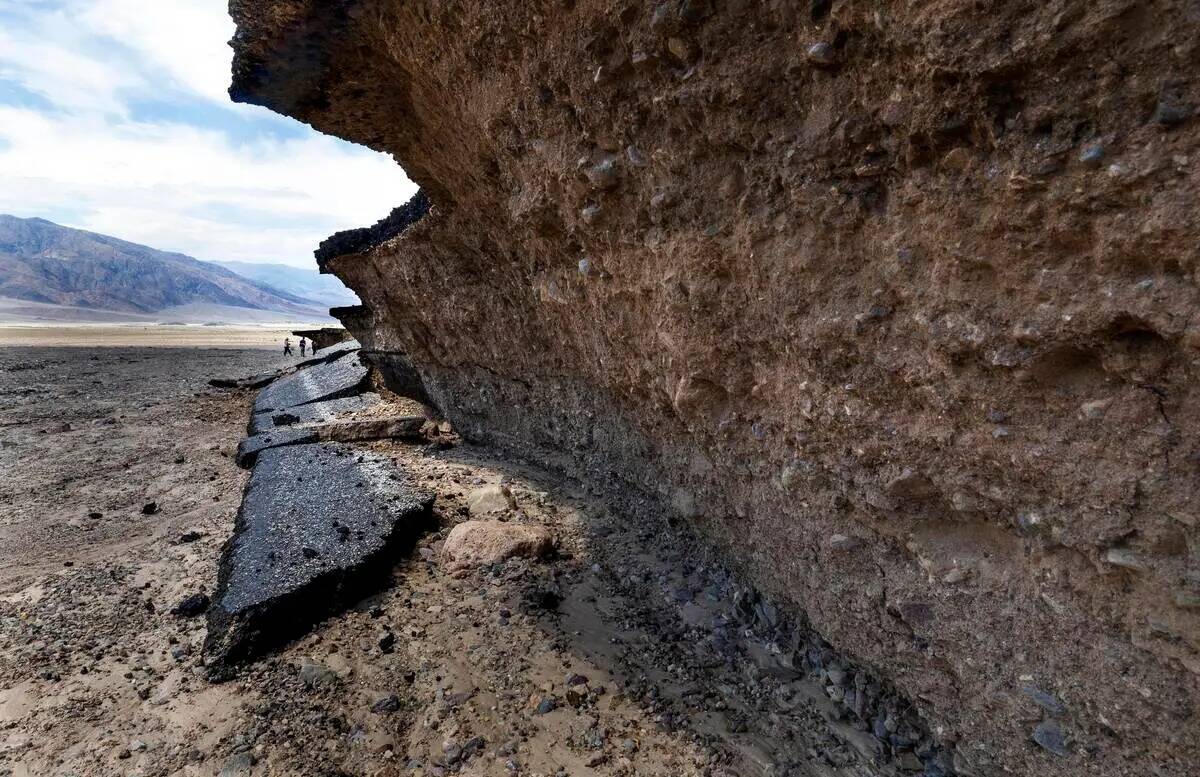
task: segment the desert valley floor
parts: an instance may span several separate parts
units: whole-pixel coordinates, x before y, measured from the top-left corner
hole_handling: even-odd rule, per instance
[[[786,664],[761,630],[764,605],[748,610],[746,593],[676,526],[642,523],[611,512],[572,483],[462,445],[427,446],[384,441],[363,445],[391,458],[435,497],[436,524],[409,555],[395,558],[390,586],[223,683],[209,683],[203,664],[204,619],[171,612],[187,596],[213,590],[222,543],[230,536],[247,474],[233,462],[254,394],[210,388],[210,377],[247,375],[284,365],[275,352],[260,349],[0,347],[0,775],[530,774],[869,774],[870,735],[842,724],[819,689]],[[502,481],[517,501],[515,520],[542,526],[554,536],[555,554],[472,569],[448,569],[440,549],[449,528],[466,517],[469,492]]]

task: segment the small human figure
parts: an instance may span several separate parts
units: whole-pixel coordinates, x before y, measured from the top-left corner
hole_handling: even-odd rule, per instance
[[[289,357],[293,353],[291,345],[290,338],[285,337],[284,346],[284,355]]]
[[[301,337],[299,341],[299,348],[300,354],[302,358],[306,355],[306,342],[305,338]]]

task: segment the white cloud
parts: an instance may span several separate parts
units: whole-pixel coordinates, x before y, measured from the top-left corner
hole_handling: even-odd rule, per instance
[[[68,23],[56,12],[30,19],[27,27],[0,26],[0,78],[19,84],[28,91],[65,110],[121,115],[126,112],[121,94],[149,87],[138,72],[119,62],[89,55],[86,51],[90,42],[80,29]]]
[[[410,197],[415,188],[389,158],[271,118],[260,108],[232,105],[225,96],[231,52],[225,44],[233,30],[222,0],[177,0],[149,3],[140,0],[76,0],[14,3],[0,0],[0,77],[53,104],[52,110],[0,98],[0,212],[37,216],[202,258],[311,264],[316,243],[335,230],[370,224]]]
[[[389,160],[316,134],[296,140],[269,140],[238,146],[220,132],[176,124],[112,123],[73,116],[47,116],[25,108],[0,107],[0,135],[8,144],[0,150],[0,211],[31,216],[62,209],[67,205],[82,212],[72,225],[210,259],[309,263],[316,243],[332,231],[370,223],[412,194],[413,187]]]
[[[109,38],[134,51],[143,64],[165,74],[176,84],[204,97],[223,103],[228,102],[226,91],[229,79],[230,50],[226,44],[236,28],[225,11],[225,3],[208,0],[170,0],[166,2],[147,2],[143,0],[90,0],[80,3],[79,23],[94,35]]]

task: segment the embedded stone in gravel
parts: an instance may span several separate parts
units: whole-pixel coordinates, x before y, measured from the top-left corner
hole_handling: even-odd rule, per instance
[[[371,711],[377,714],[384,714],[398,711],[402,707],[399,698],[393,694],[380,699],[371,706]]]
[[[190,595],[184,599],[171,610],[171,613],[183,617],[194,617],[200,615],[207,611],[210,605],[210,598],[206,595],[202,593],[199,593]]]
[[[312,624],[376,590],[385,581],[395,554],[429,525],[433,497],[414,488],[406,474],[389,459],[328,443],[274,448],[261,453],[245,492],[232,539],[227,543],[220,564],[217,588],[209,614],[205,647],[210,679],[219,680],[232,676],[233,668],[299,635]]]
[[[379,403],[380,399],[378,394],[370,392],[357,395],[299,405],[283,411],[257,413],[252,416],[248,431],[252,435],[268,431],[274,428],[290,426],[296,424],[309,424],[326,422],[341,414],[366,409]]]
[[[1065,757],[1070,755],[1070,751],[1067,746],[1065,736],[1058,722],[1049,718],[1041,722],[1034,730],[1032,737],[1033,741],[1049,752],[1059,756]]]
[[[243,439],[239,444],[235,460],[238,466],[247,469],[253,467],[263,451],[279,447],[318,442],[318,435],[314,430],[306,428],[293,429],[289,428],[282,428],[259,434]]]
[[[515,508],[516,502],[507,486],[495,484],[481,487],[472,491],[467,497],[468,508],[471,515],[481,515],[500,512]]]
[[[1066,714],[1066,708],[1056,697],[1051,694],[1032,686],[1026,686],[1022,688],[1022,692],[1039,706],[1052,715],[1059,716]]]
[[[309,403],[361,394],[368,372],[357,352],[351,352],[324,363],[298,371],[269,385],[258,395],[253,410],[255,414],[277,410],[285,410]]]
[[[313,688],[331,685],[337,681],[337,674],[327,666],[310,658],[306,658],[301,661],[299,669],[299,678],[306,688]]]
[[[473,520],[458,524],[452,529],[444,543],[442,552],[452,569],[463,569],[494,564],[517,556],[534,558],[546,555],[552,549],[553,543],[550,533],[542,527],[496,521],[477,521]]]

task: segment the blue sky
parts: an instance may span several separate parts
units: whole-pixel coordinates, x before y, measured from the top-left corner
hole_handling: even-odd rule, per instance
[[[33,216],[211,260],[232,260],[312,265],[312,249],[332,231],[371,224],[409,198],[416,188],[390,158],[318,133],[304,125],[257,107],[233,104],[227,97],[231,52],[227,44],[234,31],[223,0],[0,0],[0,213]]]

